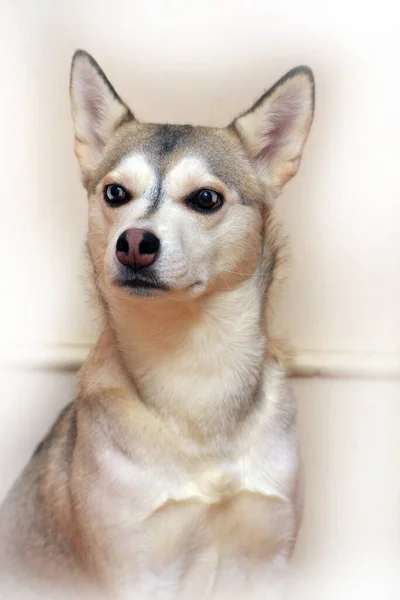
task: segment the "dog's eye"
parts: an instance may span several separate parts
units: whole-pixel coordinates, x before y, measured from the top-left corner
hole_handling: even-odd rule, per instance
[[[112,206],[119,206],[129,201],[130,197],[129,193],[120,185],[113,183],[105,186],[104,191],[104,198],[107,203]]]
[[[188,200],[188,206],[191,208],[200,212],[207,212],[214,211],[221,207],[223,202],[222,195],[217,192],[213,190],[206,189],[202,189],[194,193]]]

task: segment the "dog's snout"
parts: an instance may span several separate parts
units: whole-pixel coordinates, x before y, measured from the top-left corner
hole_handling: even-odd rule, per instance
[[[121,264],[134,268],[148,266],[155,262],[160,246],[160,241],[152,232],[141,229],[128,229],[120,235],[117,241],[116,248],[116,256]]]

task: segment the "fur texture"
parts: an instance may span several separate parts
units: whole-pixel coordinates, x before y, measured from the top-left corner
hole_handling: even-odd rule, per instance
[[[273,217],[272,201],[295,172],[312,122],[315,88],[311,71],[303,66],[290,72],[245,113],[225,129],[140,123],[115,91],[95,61],[80,50],[74,56],[71,77],[71,103],[76,137],[75,148],[89,200],[88,250],[102,319],[101,336],[79,375],[79,397],[65,409],[14,486],[0,511],[0,591],[9,598],[49,597],[182,600],[240,598],[280,598],[290,556],[300,523],[301,501],[295,403],[288,388],[284,369],[268,336],[269,310],[282,256],[281,238]],[[161,242],[156,262],[140,272],[119,263],[115,248],[122,233],[132,227],[151,231]],[[190,199],[200,190],[210,190],[221,200],[216,210],[198,210]],[[118,206],[108,203],[104,191],[112,184],[122,186],[127,201]]]

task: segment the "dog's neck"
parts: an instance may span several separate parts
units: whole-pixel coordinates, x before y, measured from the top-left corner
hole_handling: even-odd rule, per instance
[[[257,404],[263,374],[267,345],[264,321],[264,296],[259,276],[255,273],[250,279],[233,290],[211,294],[191,301],[167,301],[160,299],[147,301],[131,298],[117,289],[108,301],[105,329],[84,370],[85,376],[80,380],[87,392],[95,388],[131,388],[142,404],[158,414],[165,426],[169,424],[184,434],[206,441],[220,435],[229,437]]]
[[[264,301],[260,288],[259,278],[255,275],[236,289],[187,302],[179,301],[136,301],[120,296],[119,301],[110,303],[111,320],[118,346],[120,355],[142,401],[166,419],[171,417],[206,436],[232,429],[238,421],[245,416],[257,398],[266,350],[266,340],[263,311]]]

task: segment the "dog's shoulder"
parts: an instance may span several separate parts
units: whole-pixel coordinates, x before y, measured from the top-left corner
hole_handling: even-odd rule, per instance
[[[16,577],[19,572],[34,578],[36,573],[56,571],[61,564],[67,564],[72,568],[72,552],[66,535],[59,528],[59,513],[68,509],[65,499],[67,493],[68,475],[76,428],[76,409],[74,401],[63,409],[48,434],[37,447],[28,463],[13,485],[0,508],[0,578],[7,573],[12,577]]]
[[[73,401],[66,405],[61,411],[49,431],[36,447],[31,458],[34,458],[47,450],[51,444],[68,434],[68,438],[72,442],[76,434],[76,403]]]

